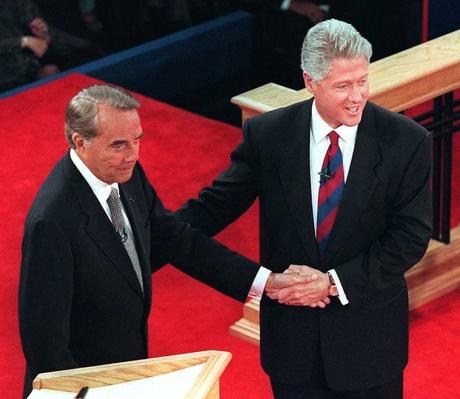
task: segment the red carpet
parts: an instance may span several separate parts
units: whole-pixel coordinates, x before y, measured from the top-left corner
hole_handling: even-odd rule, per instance
[[[17,310],[17,296],[22,226],[27,210],[40,184],[55,162],[67,149],[63,134],[63,112],[66,103],[78,89],[95,81],[84,76],[75,75],[5,100],[0,100],[1,137],[4,141],[1,150],[3,167],[0,173],[2,184],[0,199],[0,215],[2,222],[0,244],[2,278],[0,282],[0,385],[3,398],[20,398],[24,364],[18,335]],[[258,361],[258,348],[228,335],[228,326],[241,317],[242,305],[185,276],[168,265],[154,275],[154,297],[150,329],[150,355],[156,356],[211,349],[227,350],[233,353],[233,359],[222,378],[221,393],[222,399],[270,399],[271,395],[267,377],[263,374]],[[142,163],[167,207],[174,209],[212,179],[228,162],[228,154],[240,139],[241,134],[239,129],[189,113],[141,96],[142,107],[140,111],[145,133],[141,153]],[[460,356],[458,333],[460,329],[460,293],[453,293],[412,312],[411,337],[411,362],[406,374],[406,399],[441,399],[459,396],[460,386],[457,375],[457,367]],[[253,258],[257,258],[257,209],[253,209],[218,237],[227,245]],[[459,153],[460,147],[457,139],[455,153]],[[459,181],[458,171],[452,179]],[[457,214],[455,224],[459,222]]]

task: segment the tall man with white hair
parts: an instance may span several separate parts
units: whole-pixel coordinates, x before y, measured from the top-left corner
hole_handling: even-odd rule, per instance
[[[404,369],[408,359],[408,299],[404,273],[423,257],[431,235],[431,196],[430,192],[431,140],[429,133],[414,121],[369,102],[368,68],[373,48],[351,25],[337,20],[326,20],[310,29],[304,40],[301,57],[304,83],[314,98],[248,120],[244,127],[244,139],[232,153],[230,167],[199,194],[199,198],[186,203],[176,215],[212,236],[239,217],[258,197],[260,201],[261,229],[261,263],[270,265],[276,271],[290,270],[315,276],[314,282],[298,284],[294,290],[283,290],[263,296],[260,307],[261,363],[271,380],[276,399],[358,399],[402,399]]]

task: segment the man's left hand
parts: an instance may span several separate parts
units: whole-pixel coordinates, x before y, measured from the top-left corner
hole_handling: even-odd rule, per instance
[[[302,274],[296,271],[291,273],[287,270],[283,273],[270,273],[264,289],[267,294],[278,292],[283,289],[286,289],[300,283],[307,283],[315,281],[318,277],[315,273],[314,275]]]

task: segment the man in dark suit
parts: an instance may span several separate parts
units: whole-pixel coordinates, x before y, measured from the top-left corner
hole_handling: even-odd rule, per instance
[[[269,273],[268,284],[257,284],[255,276],[268,274],[253,262],[231,251],[167,213],[138,162],[140,139],[143,134],[137,110],[139,102],[122,89],[101,85],[83,89],[70,102],[66,111],[66,137],[72,149],[56,165],[40,189],[27,217],[24,234],[19,297],[20,334],[27,365],[24,397],[29,394],[33,377],[42,372],[138,359],[147,357],[147,322],[151,300],[151,273],[166,262],[171,262],[183,271],[237,300],[244,301],[250,289],[256,293],[301,281],[303,277]]]
[[[261,359],[263,367],[271,379],[275,398],[396,399],[402,397],[402,374],[408,358],[408,299],[404,273],[420,260],[426,250],[431,234],[431,196],[430,192],[431,140],[429,133],[414,121],[368,102],[368,66],[373,47],[351,25],[335,20],[327,20],[310,29],[304,40],[301,59],[305,85],[315,98],[247,120],[244,129],[244,139],[232,154],[231,166],[208,187],[202,190],[198,199],[189,201],[176,215],[210,235],[217,233],[241,215],[258,196],[260,203],[261,227],[261,264],[269,264],[276,272],[296,263],[287,270],[316,276],[313,282],[299,284],[288,292],[283,290],[262,297],[260,309]],[[286,304],[303,306],[284,306],[273,299]]]

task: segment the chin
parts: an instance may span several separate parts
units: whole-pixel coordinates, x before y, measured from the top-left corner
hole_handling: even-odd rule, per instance
[[[126,177],[127,176],[120,177],[117,179],[117,183],[123,184],[124,183],[128,182],[131,178],[132,175],[130,173],[130,175]]]
[[[132,175],[132,171],[130,171],[128,172],[122,173],[118,173],[114,176],[113,177],[114,182],[122,184],[127,182],[131,179]]]
[[[350,118],[346,119],[348,120],[343,121],[343,125],[350,127],[353,126],[358,125],[361,121],[362,118],[361,115],[356,117]]]

